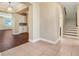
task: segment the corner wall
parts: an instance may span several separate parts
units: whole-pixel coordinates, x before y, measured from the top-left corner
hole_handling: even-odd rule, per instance
[[[35,42],[39,40],[41,40],[46,41],[51,43],[58,42],[58,41],[60,38],[60,19],[62,19],[60,13],[61,13],[59,9],[61,9],[59,4],[57,3],[32,3],[31,7],[30,5],[29,13],[29,17],[28,21],[29,27],[29,39],[31,42]]]
[[[59,39],[60,35],[60,28],[59,19],[60,21],[59,16],[59,4],[57,3],[40,3],[40,37],[41,37],[49,41],[55,41]]]
[[[40,24],[39,26],[40,22],[40,12],[39,3],[32,3],[32,5],[30,5],[29,12],[29,17],[28,21],[29,27],[29,40],[31,41],[35,41],[35,40],[40,38]]]

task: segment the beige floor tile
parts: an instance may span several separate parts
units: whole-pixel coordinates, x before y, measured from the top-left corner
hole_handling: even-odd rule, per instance
[[[72,56],[79,56],[79,46],[73,46],[72,51]]]
[[[59,51],[57,55],[60,56],[71,56],[72,48],[71,46],[65,46],[67,45],[63,46],[62,46]]]
[[[45,42],[41,41],[34,43],[26,43],[22,45],[8,50],[1,53],[2,56],[70,56],[74,55],[75,56],[79,56],[79,40],[74,39],[64,38],[62,41],[57,44],[52,44]]]
[[[58,51],[59,50],[55,50],[49,49],[47,50],[46,50],[40,55],[43,56],[56,56],[56,55]]]

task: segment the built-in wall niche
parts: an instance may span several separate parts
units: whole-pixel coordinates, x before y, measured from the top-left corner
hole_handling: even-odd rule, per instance
[[[27,23],[19,23],[20,26],[27,26]]]

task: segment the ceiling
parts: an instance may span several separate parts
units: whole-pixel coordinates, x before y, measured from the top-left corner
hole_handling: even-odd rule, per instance
[[[21,2],[10,2],[12,3],[6,2],[0,2],[0,11],[13,13],[16,12],[14,13],[18,12],[22,12],[23,9],[24,10],[26,9],[27,11],[28,5],[25,5],[28,3],[24,4]],[[12,9],[12,11],[8,11],[8,7],[11,7]],[[24,11],[23,12],[24,13]]]
[[[28,14],[29,8],[27,8],[29,7],[25,8],[15,13],[19,13],[18,14],[26,16]]]

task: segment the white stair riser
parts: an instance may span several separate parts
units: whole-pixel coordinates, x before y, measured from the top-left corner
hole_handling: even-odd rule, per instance
[[[75,34],[63,34],[65,35],[77,37],[77,35]]]
[[[62,36],[65,37],[74,39],[78,39],[78,37],[71,36],[67,35]]]
[[[65,26],[63,31],[64,31],[63,35],[64,33],[64,36],[73,38],[77,38],[77,27],[73,26]]]
[[[66,34],[77,35],[77,33],[63,33]]]

